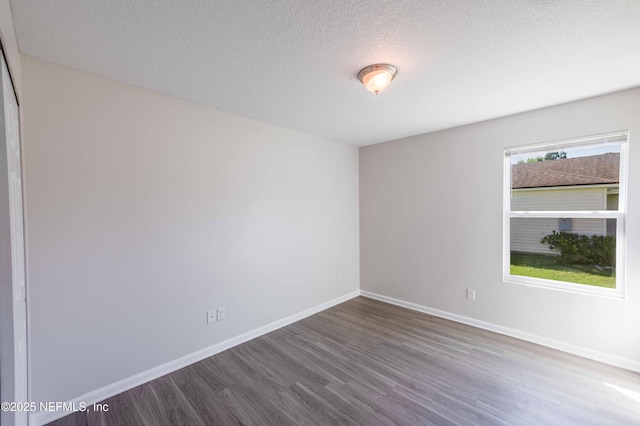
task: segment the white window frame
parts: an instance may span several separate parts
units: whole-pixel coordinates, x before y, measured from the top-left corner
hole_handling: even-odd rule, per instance
[[[504,149],[503,237],[503,278],[505,282],[587,294],[619,298],[625,298],[625,259],[626,238],[625,227],[627,207],[626,194],[627,190],[628,151],[629,131],[619,131],[611,133],[558,141],[512,147]],[[599,287],[595,286],[516,275],[510,275],[510,263],[510,224],[512,218],[576,218],[617,219],[616,246],[616,289]],[[560,151],[567,148],[608,146],[606,145],[620,145],[620,173],[618,210],[580,211],[511,211],[511,199],[512,195],[511,180],[511,157],[515,155],[544,151]]]

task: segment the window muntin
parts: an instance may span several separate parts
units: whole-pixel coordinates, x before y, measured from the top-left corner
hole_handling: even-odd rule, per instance
[[[514,148],[505,150],[504,227],[504,273],[505,281],[620,297],[624,295],[623,279],[625,199],[626,189],[627,131],[586,138]]]

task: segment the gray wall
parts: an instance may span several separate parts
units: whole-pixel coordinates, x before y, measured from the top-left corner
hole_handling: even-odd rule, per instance
[[[30,308],[32,400],[62,402],[353,291],[359,288],[358,207],[358,149],[211,109],[23,56],[22,61],[25,129],[27,234]],[[226,321],[206,325],[206,310],[226,306]]]
[[[640,233],[640,154],[637,140],[640,134],[640,88],[609,95],[452,129],[360,148],[361,289],[516,331],[549,343],[562,342],[563,348],[573,348],[600,358],[640,368]],[[630,129],[630,147],[627,240],[627,299],[619,300],[535,287],[504,283],[502,279],[503,169],[503,149],[512,146],[611,132]],[[473,302],[465,299],[465,288],[475,288],[478,298]]]

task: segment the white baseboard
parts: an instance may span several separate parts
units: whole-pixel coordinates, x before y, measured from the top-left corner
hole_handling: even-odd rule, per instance
[[[463,316],[394,298],[363,290],[361,290],[361,296],[377,300],[413,310],[472,326],[516,338],[538,344],[572,354],[629,370],[640,372],[640,361],[617,356],[597,351],[530,333]]]
[[[313,307],[242,334],[156,367],[74,398],[66,403],[78,407],[82,402],[88,406],[180,369],[206,358],[273,331],[293,323],[356,297],[360,295],[360,290],[356,290]],[[52,411],[48,412],[35,412],[30,414],[28,423],[32,426],[41,426],[70,414],[68,411]]]

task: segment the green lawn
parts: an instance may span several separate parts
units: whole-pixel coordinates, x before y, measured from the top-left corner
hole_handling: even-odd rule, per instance
[[[511,275],[516,275],[539,278],[611,288],[615,288],[615,270],[611,269],[601,269],[586,265],[563,265],[557,263],[557,257],[553,256],[532,254],[515,253],[511,253]]]

